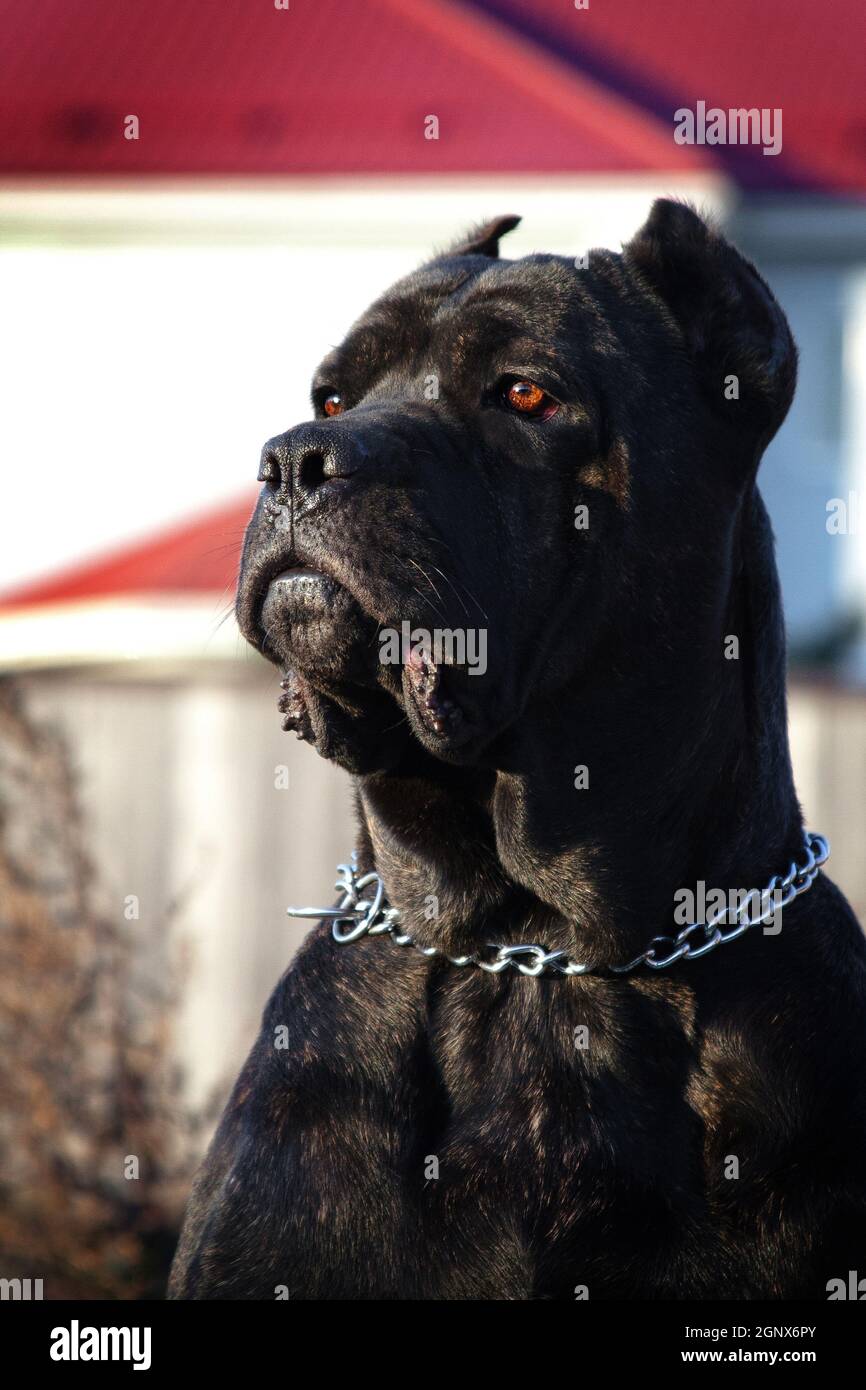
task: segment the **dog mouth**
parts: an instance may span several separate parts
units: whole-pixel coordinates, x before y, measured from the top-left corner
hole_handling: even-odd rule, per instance
[[[464,710],[453,694],[450,671],[420,651],[413,649],[409,653],[403,669],[404,698],[408,714],[411,707],[421,731],[438,744],[457,739],[464,731],[466,722]],[[310,741],[314,736],[306,692],[300,674],[292,668],[285,668],[282,675],[278,708],[282,718],[281,726],[284,732],[295,732],[299,740]]]
[[[322,571],[308,565],[298,564],[281,569],[267,578],[262,607],[262,614],[269,603],[281,604],[288,601],[306,603],[312,601],[318,603],[326,603],[334,598],[339,588],[337,582]]]
[[[298,643],[313,657],[318,649],[337,650],[337,627],[350,621],[355,604],[347,590],[326,572],[308,564],[299,562],[288,564],[264,574],[256,585],[250,606],[250,626],[260,650],[276,663],[287,665],[292,645]]]
[[[414,647],[409,650],[404,666],[403,684],[407,699],[411,702],[423,726],[434,738],[443,740],[455,737],[464,725],[464,711],[453,694],[453,687],[447,667],[437,663],[424,651]]]
[[[278,710],[282,716],[281,727],[284,732],[294,732],[301,741],[313,741],[313,730],[307,703],[297,672],[290,669],[285,671],[280,682],[281,692],[278,701]]]
[[[316,745],[323,735],[323,712],[337,708],[344,729],[356,722],[360,738],[369,740],[380,725],[388,732],[400,725],[387,720],[387,702],[394,701],[402,709],[404,732],[411,731],[426,750],[447,757],[472,738],[471,693],[465,685],[462,659],[449,651],[415,642],[402,644],[395,665],[383,655],[382,621],[339,580],[305,558],[291,554],[249,580],[246,588],[242,631],[254,633],[256,646],[281,669],[278,705],[282,730]],[[397,631],[409,626],[408,621],[386,630]]]

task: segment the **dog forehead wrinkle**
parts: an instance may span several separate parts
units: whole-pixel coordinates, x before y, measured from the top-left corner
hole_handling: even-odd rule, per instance
[[[478,257],[478,268],[463,268],[456,274],[447,265],[426,267],[392,286],[353,327],[335,357],[327,360],[328,367],[358,376],[390,367],[397,359],[404,363],[419,362],[432,346],[452,363],[490,345],[491,337],[497,334],[502,348],[517,334],[535,340],[535,357],[546,348],[552,366],[557,355],[549,351],[551,343],[565,335],[568,317],[574,312],[576,291],[579,299],[590,301],[561,258],[538,256],[519,261],[492,261]]]
[[[351,326],[341,344],[321,362],[314,380],[319,385],[329,383],[328,373],[362,371],[373,369],[409,351],[421,348],[429,332],[435,310],[442,297],[452,292],[467,276],[445,278],[440,274],[430,277],[430,283],[425,285],[419,271],[415,274],[395,283]],[[438,293],[431,293],[444,278],[445,282]]]
[[[563,257],[535,256],[514,262],[495,263],[491,271],[477,278],[453,312],[462,311],[478,335],[490,330],[492,314],[510,336],[519,331],[525,339],[533,339],[561,361],[567,360],[576,338],[596,356],[609,356],[624,352],[623,343],[613,327],[610,302],[612,296],[604,274],[596,277],[592,271],[579,271]]]
[[[516,365],[522,356],[526,365],[534,361],[545,362],[555,369],[566,360],[555,344],[566,336],[564,316],[557,310],[550,312],[544,304],[529,308],[505,296],[497,295],[486,299],[484,314],[478,314],[476,305],[456,305],[441,309],[433,324],[433,344],[440,357],[450,362],[457,356],[463,358],[473,357],[480,362],[510,355]]]
[[[356,365],[367,368],[412,352],[422,352],[428,346],[433,327],[439,313],[459,301],[460,292],[480,275],[481,270],[462,270],[457,274],[431,266],[415,272],[388,289],[351,328],[340,347],[326,361],[327,365],[339,359],[347,370]],[[487,258],[478,258],[482,265],[490,264]]]
[[[364,327],[370,324],[377,325],[389,334],[400,331],[409,323],[414,328],[431,320],[440,306],[459,296],[466,286],[478,277],[479,272],[462,268],[457,273],[438,267],[423,267],[411,275],[395,283],[380,297],[353,327]]]
[[[341,346],[321,364],[315,379],[317,383],[324,384],[329,375],[352,377],[378,370],[409,351],[410,346],[417,347],[423,334],[417,334],[417,324],[410,339],[405,320],[396,315],[392,318],[381,315],[370,322],[363,320],[353,327]]]

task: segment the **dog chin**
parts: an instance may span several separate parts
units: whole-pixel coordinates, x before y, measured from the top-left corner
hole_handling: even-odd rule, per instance
[[[323,757],[358,775],[429,767],[429,758],[459,766],[474,762],[480,747],[487,741],[465,707],[450,691],[449,673],[406,666],[393,690],[351,684],[329,678],[320,671],[293,665],[284,669],[278,703],[283,729],[309,744]]]
[[[399,764],[411,739],[408,727],[390,696],[381,691],[323,683],[317,674],[314,678],[292,667],[284,672],[278,704],[284,731],[295,733],[299,739],[310,744],[319,755],[356,775],[393,771]]]
[[[270,582],[256,626],[261,635],[261,649],[271,660],[287,669],[310,673],[329,683],[348,682],[374,685],[377,673],[372,644],[376,630],[375,622],[367,617],[346,589],[320,573],[299,569],[279,574]]]
[[[391,770],[414,743],[417,750],[446,763],[473,762],[474,753],[483,742],[478,721],[471,716],[475,695],[461,670],[411,648],[402,665],[383,665],[378,658],[375,639],[379,626],[344,588],[318,573],[296,569],[277,576],[269,585],[258,623],[264,653],[284,670],[279,703],[283,729],[315,747],[319,754],[356,773]]]

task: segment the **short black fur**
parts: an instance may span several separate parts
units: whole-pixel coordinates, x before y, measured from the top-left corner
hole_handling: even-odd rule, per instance
[[[315,375],[316,417],[265,446],[262,493],[247,534],[237,607],[242,632],[285,670],[284,723],[353,774],[361,867],[377,869],[414,939],[456,956],[494,942],[538,941],[595,964],[598,974],[538,979],[455,967],[375,936],[339,947],[320,924],[278,985],[195,1186],[170,1285],[178,1299],[573,1299],[579,1285],[594,1299],[826,1299],[828,1281],[866,1263],[866,947],[850,908],[826,875],[784,912],[781,933],[752,932],[701,960],[616,977],[605,970],[672,929],[674,892],[702,880],[716,889],[759,887],[803,851],[786,734],[784,629],[769,523],[754,480],[760,455],[788,411],[796,376],[796,353],[784,316],[756,270],[690,208],[661,200],[622,254],[596,250],[583,270],[562,256],[498,259],[498,240],[517,220],[499,218],[394,287],[370,309]],[[414,628],[484,627],[489,639],[487,673],[444,672],[457,715],[430,722],[412,665],[381,665],[376,638],[407,618]],[[524,420],[503,408],[498,382],[516,375],[538,382],[560,405],[552,419]],[[301,564],[325,577],[289,598],[275,575]],[[338,393],[344,413],[326,417],[323,401]]]

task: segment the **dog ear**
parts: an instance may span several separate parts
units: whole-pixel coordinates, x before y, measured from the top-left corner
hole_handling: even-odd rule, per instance
[[[499,253],[499,239],[516,227],[522,221],[519,215],[503,215],[476,227],[443,253],[443,258],[471,255],[481,255],[497,259]]]
[[[623,249],[624,260],[649,284],[676,321],[711,402],[741,429],[745,425],[756,442],[756,459],[782,423],[792,400],[796,379],[797,352],[785,315],[755,267],[689,206],[661,198],[654,203],[646,223]]]

